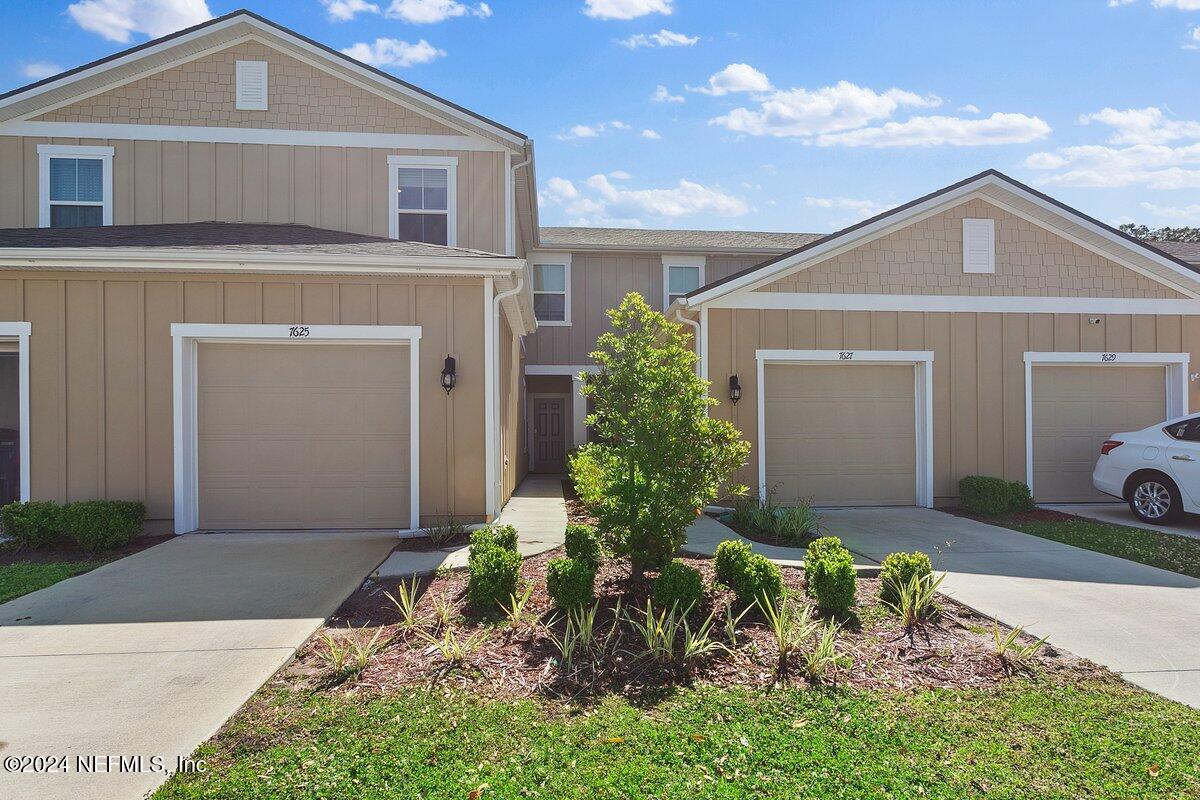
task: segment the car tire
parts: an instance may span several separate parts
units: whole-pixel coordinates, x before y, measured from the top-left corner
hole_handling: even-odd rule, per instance
[[[1183,503],[1181,495],[1174,482],[1161,474],[1149,473],[1137,478],[1130,483],[1127,499],[1130,509],[1136,518],[1144,522],[1156,525],[1169,524],[1178,520],[1183,511]]]

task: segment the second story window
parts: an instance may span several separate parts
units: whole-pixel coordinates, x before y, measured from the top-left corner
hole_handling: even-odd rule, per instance
[[[665,310],[677,299],[699,288],[704,282],[704,269],[705,261],[704,257],[686,256],[664,256],[662,257],[663,269],[663,309]]]
[[[533,295],[535,316],[539,324],[553,326],[570,326],[570,254],[538,254],[532,258]]]
[[[92,227],[112,224],[112,168],[113,148],[59,145],[39,145],[39,227]]]
[[[391,238],[440,245],[455,245],[455,191],[457,158],[449,157],[389,156],[389,205],[390,217],[389,230]]]

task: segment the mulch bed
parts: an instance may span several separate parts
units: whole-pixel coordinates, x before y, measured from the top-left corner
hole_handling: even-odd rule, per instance
[[[1057,522],[1084,519],[1078,516],[1051,509],[1035,508],[1026,511],[1010,512],[996,516],[989,516],[972,512],[960,506],[939,507],[937,510],[956,516],[994,524],[1001,520],[1005,523],[1024,523]]]
[[[805,549],[808,542],[788,542],[769,536],[764,535],[753,529],[736,524],[733,520],[721,519],[727,514],[725,512],[707,514],[711,517],[750,541],[780,547],[791,547],[801,550]]]
[[[579,498],[570,480],[562,480],[562,487],[569,523],[596,525],[596,520],[590,513]]]
[[[52,547],[35,549],[19,548],[7,543],[0,547],[0,567],[18,563],[48,563],[102,560],[112,561],[141,551],[175,538],[174,534],[151,535],[136,537],[132,542],[113,550],[95,553],[67,543]]]
[[[643,658],[635,630],[624,620],[618,621],[609,647],[600,659],[578,657],[570,672],[559,663],[560,654],[549,634],[561,637],[564,625],[545,591],[546,563],[562,553],[554,550],[523,562],[522,579],[534,587],[527,609],[536,619],[511,632],[502,617],[482,617],[465,607],[466,572],[445,573],[422,580],[418,609],[431,616],[433,598],[442,598],[452,605],[457,619],[451,624],[460,640],[481,632],[485,638],[460,666],[448,667],[436,649],[413,631],[401,628],[399,612],[383,593],[397,587],[368,581],[331,616],[324,631],[336,635],[354,635],[366,641],[379,626],[391,640],[359,677],[332,689],[336,691],[356,691],[364,688],[388,692],[416,685],[454,685],[491,697],[542,697],[581,702],[610,692],[651,700],[677,685],[705,684],[767,688],[775,684],[776,651],[768,628],[757,610],[742,617],[731,652],[716,654],[691,668],[661,666]],[[862,689],[908,690],[917,687],[991,687],[1011,677],[993,651],[990,620],[948,598],[939,596],[940,616],[910,634],[878,604],[879,579],[859,579],[857,617],[843,621],[837,651],[853,660],[850,666],[832,670],[825,682]],[[626,563],[608,559],[598,573],[596,594],[601,603],[595,626],[602,636],[614,629],[614,606],[621,597],[623,616],[639,616],[651,589],[650,579],[631,581]],[[297,689],[329,688],[321,641],[314,636],[278,680]],[[1105,676],[1104,669],[1048,646],[1034,660],[1038,674],[1065,678]],[[691,615],[693,627],[715,610],[712,638],[725,642],[725,604],[732,594],[712,586],[704,607]],[[687,557],[682,560],[701,571],[707,587],[712,585],[712,561]],[[786,586],[802,594],[804,578],[799,570],[782,569]],[[347,625],[360,630],[347,634]],[[436,631],[431,621],[425,630]]]

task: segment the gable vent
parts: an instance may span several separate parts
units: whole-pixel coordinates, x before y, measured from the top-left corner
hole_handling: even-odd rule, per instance
[[[963,218],[963,273],[995,273],[995,228],[993,219],[977,219]]]
[[[268,82],[267,75],[268,63],[264,61],[247,61],[237,60],[236,65],[236,109],[241,110],[267,110],[268,106],[267,96]]]

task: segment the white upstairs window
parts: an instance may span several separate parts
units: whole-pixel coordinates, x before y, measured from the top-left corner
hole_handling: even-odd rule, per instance
[[[236,65],[236,110],[268,110],[268,62],[262,61],[249,61],[237,60]]]
[[[533,286],[534,313],[539,325],[550,326],[567,326],[571,324],[570,309],[570,275],[571,259],[570,254],[539,253],[533,256],[531,267]]]
[[[963,273],[988,274],[995,272],[995,224],[993,219],[979,219],[963,218]]]
[[[663,255],[662,259],[663,269],[663,307],[664,311],[676,300],[697,289],[704,283],[705,258],[701,256],[679,256]]]
[[[87,146],[38,144],[39,168],[39,227],[93,227],[113,224],[113,197],[112,164],[114,148],[105,146]]]
[[[430,244],[454,246],[456,242],[456,179],[457,157],[423,156],[394,156],[388,156],[389,182],[389,238]]]

